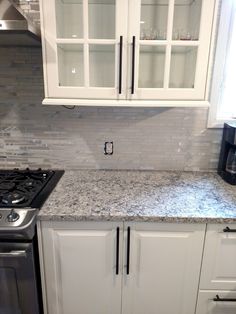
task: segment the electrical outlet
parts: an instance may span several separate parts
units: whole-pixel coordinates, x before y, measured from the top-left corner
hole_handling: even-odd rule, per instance
[[[108,141],[104,143],[104,154],[107,155],[111,155],[113,154],[113,150],[114,146],[113,141],[108,142]]]

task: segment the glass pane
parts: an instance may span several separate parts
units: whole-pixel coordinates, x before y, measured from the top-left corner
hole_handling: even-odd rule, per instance
[[[83,86],[84,84],[84,66],[83,45],[81,44],[62,44],[58,45],[58,62],[59,82],[59,86]]]
[[[140,39],[143,40],[165,40],[166,38],[167,28],[168,6],[168,1],[162,0],[142,0],[141,5],[141,9],[140,32]]]
[[[170,78],[169,87],[172,88],[194,88],[195,78],[196,67],[197,53],[197,47],[183,47],[177,46],[179,47],[172,47],[171,58],[170,74]]]
[[[116,10],[116,0],[90,0],[88,1],[89,9],[89,38],[98,39],[115,39]]]
[[[57,37],[60,38],[83,38],[83,4],[82,0],[56,0],[56,15],[57,33]]]
[[[101,45],[91,44],[90,46],[89,44],[90,70],[90,86],[97,87],[114,87],[115,85],[115,45]]]
[[[18,294],[16,277],[14,269],[10,268],[0,268],[0,313],[9,314],[21,314],[21,312],[18,298]]]
[[[147,46],[141,45],[143,46],[140,46],[139,69],[139,78],[138,87],[141,88],[161,88],[163,87],[164,77],[165,55],[166,48],[163,46]]]
[[[202,0],[175,0],[173,30],[172,36],[173,40],[199,40],[199,33],[201,14]]]

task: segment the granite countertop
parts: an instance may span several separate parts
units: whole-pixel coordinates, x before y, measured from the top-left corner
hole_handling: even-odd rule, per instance
[[[82,220],[103,221],[151,221],[156,222],[160,221],[171,222],[236,222],[236,186],[232,186],[224,182],[216,173],[208,172],[187,172],[155,171],[120,171],[82,170],[80,171],[66,171],[58,184],[44,205],[39,214],[38,219],[43,220],[66,221]]]

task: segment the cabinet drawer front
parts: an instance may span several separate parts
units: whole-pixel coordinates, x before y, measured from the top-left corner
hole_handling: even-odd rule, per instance
[[[236,301],[236,291],[221,291],[215,290],[217,291],[200,291],[199,294],[197,306],[196,314],[235,314],[236,312],[236,302],[232,301],[235,299]],[[218,295],[220,300],[218,301],[217,301],[213,299],[217,299],[217,295]],[[222,298],[223,300],[222,302],[221,300]]]
[[[202,270],[201,281],[200,285],[201,289],[215,289],[236,290],[236,224],[228,224],[224,225],[222,224],[220,225],[208,225],[207,229],[205,246]]]

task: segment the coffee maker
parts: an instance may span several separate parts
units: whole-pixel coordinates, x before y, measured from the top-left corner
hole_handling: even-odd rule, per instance
[[[233,123],[224,123],[223,135],[222,140],[220,155],[218,167],[218,174],[227,182],[233,185],[236,185],[236,123],[231,122]]]

